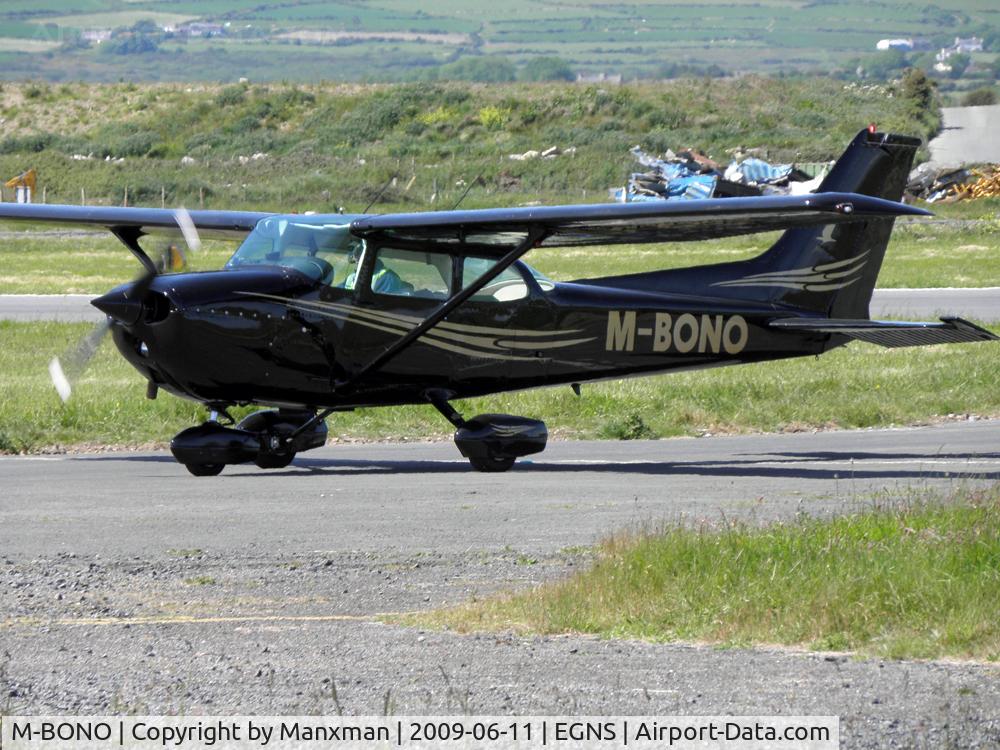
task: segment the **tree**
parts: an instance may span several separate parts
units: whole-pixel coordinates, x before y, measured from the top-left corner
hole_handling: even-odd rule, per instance
[[[153,37],[142,34],[130,33],[118,36],[101,45],[100,49],[102,54],[130,55],[154,52],[158,51],[158,44]]]
[[[141,34],[158,34],[161,32],[161,28],[151,19],[141,19],[130,27],[130,31]]]
[[[889,49],[861,58],[859,68],[863,73],[863,77],[884,80],[891,78],[899,71],[907,67],[908,63],[905,53],[898,49]]]
[[[509,82],[515,79],[515,68],[506,58],[499,56],[464,57],[454,62],[443,65],[438,68],[438,80],[462,80],[480,82]]]
[[[955,79],[961,78],[965,71],[971,63],[971,58],[968,54],[960,53],[952,55],[947,59],[946,64],[950,66],[951,70],[948,74],[948,78]]]
[[[527,81],[554,81],[558,80],[571,81],[575,80],[576,75],[567,62],[558,57],[550,56],[543,56],[531,59],[524,67],[521,72],[521,79]]]
[[[900,84],[900,93],[906,100],[910,101],[915,110],[919,112],[927,112],[932,108],[934,101],[935,87],[922,68],[908,68],[902,76]]]

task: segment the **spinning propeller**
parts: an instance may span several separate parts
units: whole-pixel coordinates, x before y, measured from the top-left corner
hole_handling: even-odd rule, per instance
[[[162,248],[157,262],[121,291],[111,292],[93,301],[94,305],[109,316],[62,356],[54,357],[49,364],[50,378],[62,401],[67,402],[72,393],[73,384],[82,376],[111,326],[113,320],[128,325],[136,324],[143,314],[145,301],[151,285],[158,274],[163,271],[184,269],[187,259],[187,253],[197,252],[202,244],[196,228],[187,210],[182,207],[175,210],[174,217],[183,238],[187,252],[170,242]]]

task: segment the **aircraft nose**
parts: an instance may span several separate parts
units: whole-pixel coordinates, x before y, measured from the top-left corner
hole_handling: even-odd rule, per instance
[[[136,284],[132,283],[115,289],[102,296],[92,300],[91,304],[115,320],[127,326],[131,326],[138,322],[143,311],[143,303],[135,291]]]

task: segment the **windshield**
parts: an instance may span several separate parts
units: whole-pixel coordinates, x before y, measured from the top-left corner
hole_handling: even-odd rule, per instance
[[[236,268],[251,265],[278,265],[293,268],[325,284],[341,286],[354,271],[364,247],[364,242],[351,234],[348,224],[310,223],[305,217],[301,220],[291,217],[275,217],[262,219],[226,264],[226,268]]]

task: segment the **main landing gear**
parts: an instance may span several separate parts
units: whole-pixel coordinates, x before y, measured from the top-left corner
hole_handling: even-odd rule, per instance
[[[433,390],[425,396],[456,428],[454,439],[461,454],[468,459],[473,468],[481,472],[503,472],[513,468],[516,458],[544,451],[547,440],[547,429],[543,421],[518,416],[499,414],[484,414],[465,420],[449,403],[445,394]]]
[[[262,469],[275,469],[287,467],[299,452],[324,445],[327,437],[327,427],[323,420],[310,425],[316,415],[310,412],[279,410],[266,410],[252,413],[233,427],[227,427],[214,420],[187,429],[175,436],[170,445],[173,456],[195,476],[213,476],[219,474],[226,465],[252,462]]]

